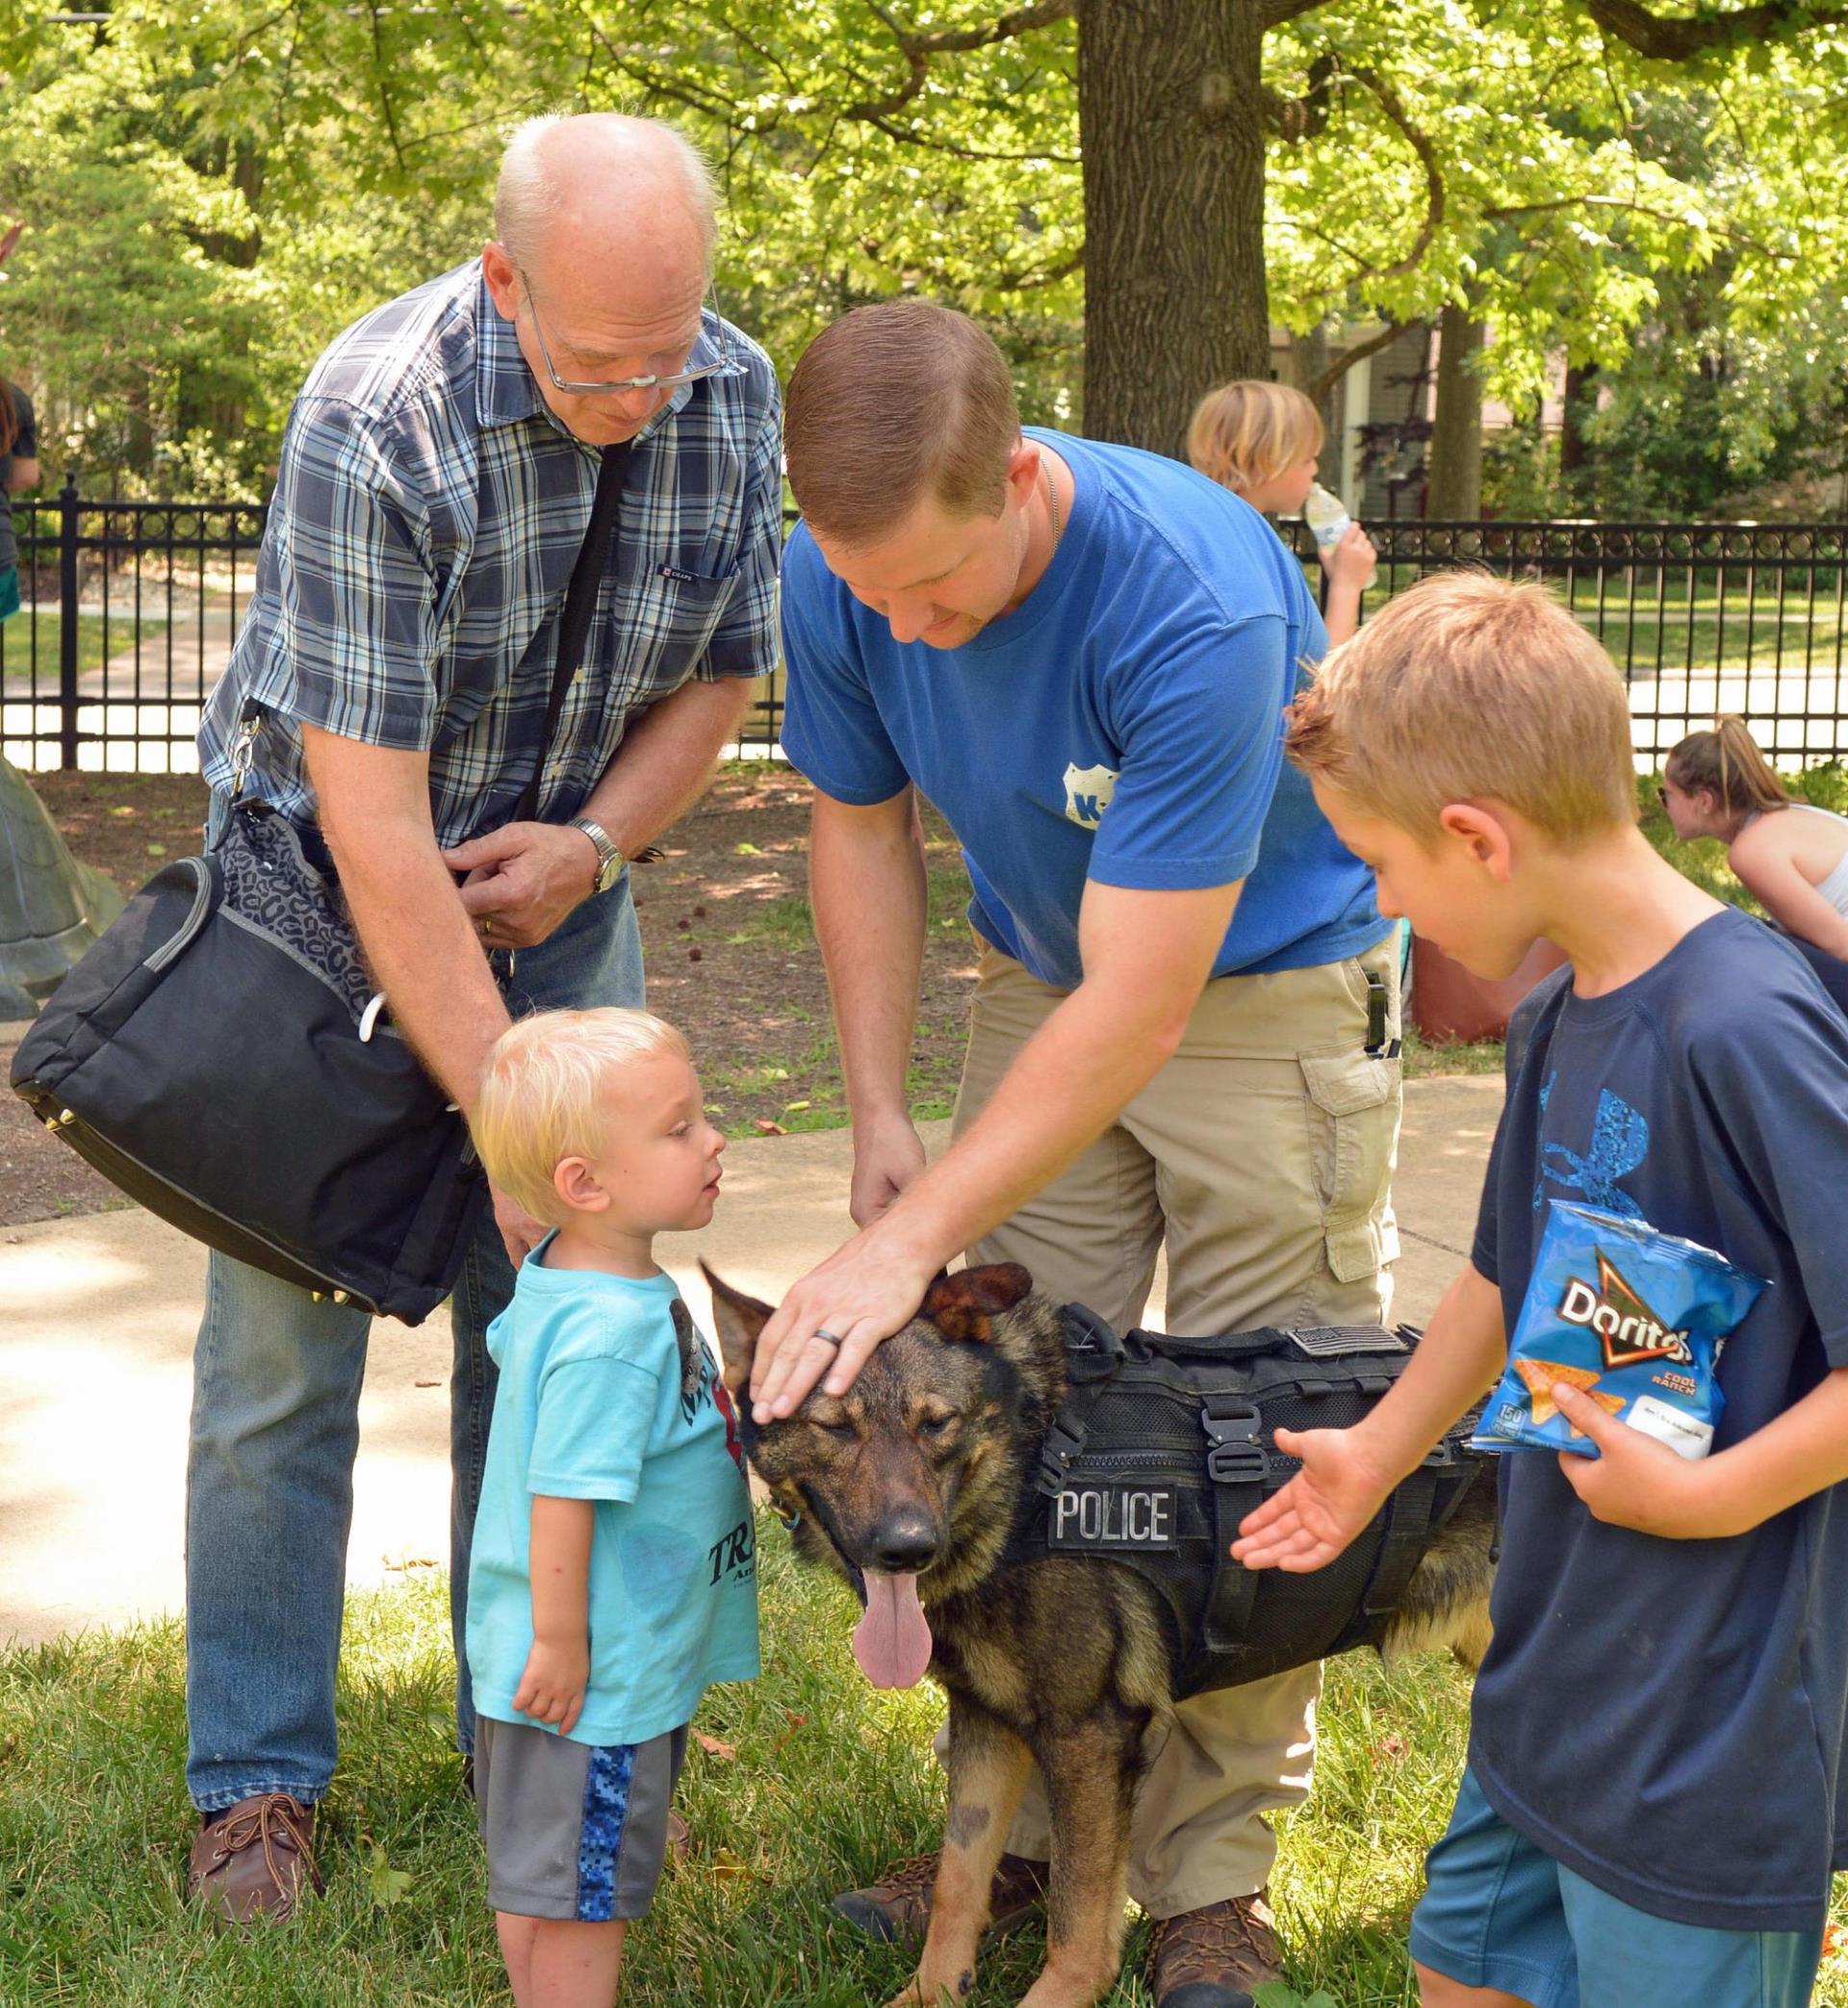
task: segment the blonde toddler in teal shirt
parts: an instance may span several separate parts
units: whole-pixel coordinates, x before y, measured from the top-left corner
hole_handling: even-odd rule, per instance
[[[525,1259],[511,1302],[486,1335],[500,1376],[471,1562],[466,1643],[477,1714],[475,1782],[494,1908],[517,2008],[609,2008],[617,1994],[626,1920],[647,1914],[663,1863],[668,1815],[691,1716],[706,1685],[758,1672],[754,1527],[732,1404],[676,1285],[654,1262],[654,1235],[708,1224],[718,1194],[723,1138],[705,1118],[699,1080],[680,1034],[644,1012],[612,1008],[539,1013],[513,1025],[493,1050],[472,1127],[493,1182],[552,1231]]]

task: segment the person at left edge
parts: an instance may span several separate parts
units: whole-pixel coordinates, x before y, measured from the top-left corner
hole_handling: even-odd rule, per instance
[[[772,667],[781,504],[779,392],[767,358],[711,309],[707,294],[715,202],[705,164],[673,130],[649,120],[596,115],[530,121],[513,135],[496,190],[496,238],[477,259],[384,305],[339,338],[315,367],[290,417],[250,612],[199,734],[215,819],[225,815],[232,743],[246,698],[269,708],[248,785],[331,850],[365,950],[400,1025],[467,1114],[489,1050],[512,1018],[540,1006],[642,1005],[640,942],[623,862],[696,799],[741,717],[750,681]],[[286,1916],[313,1881],[313,1815],[336,1764],[334,1685],[367,1319],[214,1253],[196,1358],[188,1499],[188,1789],[201,1815],[189,1885],[223,1918]],[[472,1750],[475,1716],[459,1642],[495,1376],[483,1340],[540,1228],[498,1195],[460,1274],[453,1300],[451,1596],[458,1647],[457,1740]],[[537,757],[564,593],[589,520],[603,447],[632,440],[617,535],[531,822],[509,821]]]
[[[37,485],[40,476],[34,407],[22,388],[0,376],[0,622],[19,611],[21,597],[17,562],[17,547],[11,505],[11,496]]]

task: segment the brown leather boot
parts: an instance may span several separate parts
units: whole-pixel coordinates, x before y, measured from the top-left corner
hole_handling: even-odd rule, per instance
[[[936,1853],[903,1860],[887,1869],[874,1885],[836,1895],[833,1908],[868,1936],[885,1943],[920,1944],[927,1932],[939,1856]],[[1047,1865],[1004,1853],[991,1883],[989,1935],[1007,1935],[1028,1922],[1045,1900]]]
[[[1147,1971],[1158,2008],[1252,2008],[1255,1988],[1282,1978],[1280,1951],[1265,1892],[1256,1895],[1225,1900],[1155,1922],[1148,1951]]]
[[[325,1888],[311,1852],[316,1811],[284,1791],[255,1795],[239,1802],[213,1824],[202,1826],[191,1847],[187,1893],[206,1903],[217,1924],[244,1924],[260,1919],[285,1920],[294,1913],[305,1883],[321,1894]]]

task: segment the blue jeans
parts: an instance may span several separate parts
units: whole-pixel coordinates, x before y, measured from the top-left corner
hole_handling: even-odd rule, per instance
[[[209,1254],[206,1306],[195,1353],[187,1508],[188,1789],[201,1811],[218,1811],[257,1793],[282,1789],[310,1804],[325,1794],[336,1762],[335,1692],[360,1395],[371,1320],[215,1252]],[[451,1612],[457,1662],[457,1736],[462,1750],[473,1748],[474,1716],[463,1640],[471,1533],[486,1451],[496,1373],[485,1347],[485,1330],[512,1295],[513,1273],[492,1217],[485,1210],[450,1300],[455,1354],[451,1383]],[[639,933],[627,880],[579,906],[544,944],[490,958],[509,1010],[643,1003],[644,984]]]

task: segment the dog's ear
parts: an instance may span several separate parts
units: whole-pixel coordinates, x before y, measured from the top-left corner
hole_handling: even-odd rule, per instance
[[[734,1397],[742,1394],[749,1386],[757,1339],[773,1313],[773,1308],[728,1286],[702,1259],[700,1266],[711,1291],[715,1328],[724,1360],[724,1384]]]
[[[1014,1307],[1032,1292],[1033,1284],[1029,1272],[1019,1264],[1004,1263],[968,1268],[954,1274],[940,1273],[931,1285],[918,1314],[933,1323],[950,1339],[986,1343],[991,1316]]]

